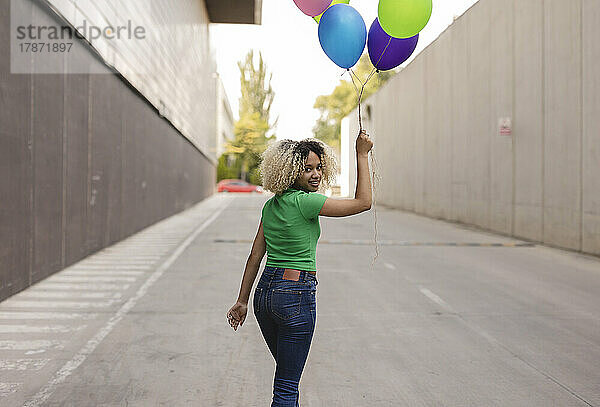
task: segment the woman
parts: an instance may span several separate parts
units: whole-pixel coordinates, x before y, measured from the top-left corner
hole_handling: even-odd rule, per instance
[[[317,241],[320,235],[319,216],[340,217],[354,215],[370,209],[372,200],[368,160],[368,154],[374,144],[363,130],[358,136],[356,142],[357,168],[357,185],[354,199],[335,199],[316,193],[321,184],[326,190],[335,179],[336,165],[332,149],[319,140],[309,138],[301,141],[282,140],[275,143],[263,153],[260,169],[263,177],[263,188],[276,194],[263,205],[261,221],[245,269],[237,302],[227,313],[228,321],[235,331],[246,319],[249,295],[265,252],[268,252],[267,262],[256,288],[253,299],[253,310],[266,343],[276,362],[272,407],[297,406],[299,397],[298,385],[309,352],[316,321],[316,289],[317,283],[315,258]]]

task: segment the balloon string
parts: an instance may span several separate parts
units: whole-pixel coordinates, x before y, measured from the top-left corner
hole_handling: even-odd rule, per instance
[[[391,42],[392,38],[391,35],[389,39],[389,40],[381,54],[375,66],[379,65],[379,64],[385,53]]]
[[[358,112],[359,128],[359,132],[362,132],[362,127],[361,108],[361,101],[362,93],[358,88],[358,87],[355,82],[353,75],[354,73],[349,68],[348,70],[350,73],[350,77],[357,93],[358,107]],[[357,78],[357,79],[361,84],[362,86],[362,83],[358,77]]]
[[[371,151],[371,165],[373,180],[373,202],[374,224],[374,236],[375,248],[376,252],[374,257],[371,263],[371,270],[375,262],[379,255],[378,239],[377,216],[376,205],[377,191],[376,186],[380,183],[381,179],[379,174],[379,170],[377,162],[375,155],[375,150],[374,147]],[[392,38],[391,35],[380,57],[375,65],[379,65],[379,64],[383,57],[391,42]],[[375,72],[379,72],[375,67],[367,79],[366,84],[370,80],[372,76]]]
[[[352,82],[357,92],[358,104],[358,110],[359,128],[362,133],[363,128],[362,124],[361,105],[363,93],[366,86],[377,70],[374,67],[364,83],[360,79],[353,71],[349,69],[351,76]],[[354,80],[353,75],[356,79],[361,84],[361,88],[360,92]]]
[[[374,240],[376,253],[371,263],[371,270],[379,254],[379,249],[377,240],[378,236],[377,219],[377,212],[375,207],[377,191],[376,184],[380,182],[380,178],[374,149],[371,149],[371,164],[373,183],[373,205],[372,205],[374,216]],[[379,71],[374,67],[364,83],[360,79],[352,70],[348,69],[353,84],[357,93],[358,103],[358,117],[360,132],[363,131],[362,123],[361,108],[362,97],[366,86],[375,73]],[[360,92],[354,79],[354,76],[361,85]],[[388,46],[391,40],[391,36],[388,42]]]
[[[375,152],[373,148],[371,151],[371,164],[373,179],[373,201],[374,225],[374,240],[376,253],[371,263],[371,269],[379,255],[378,238],[377,220],[376,201],[377,193],[376,186],[380,181],[379,171],[377,163],[375,156]]]

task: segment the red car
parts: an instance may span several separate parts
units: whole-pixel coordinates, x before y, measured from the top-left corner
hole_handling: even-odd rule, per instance
[[[225,179],[220,181],[217,185],[217,192],[252,192],[262,193],[264,189],[260,186],[257,186],[249,183],[243,180],[237,179]]]

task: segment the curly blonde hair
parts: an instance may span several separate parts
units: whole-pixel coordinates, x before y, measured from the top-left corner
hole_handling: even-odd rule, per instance
[[[311,151],[319,156],[322,168],[322,176],[319,190],[327,190],[334,184],[337,171],[337,163],[333,149],[320,140],[313,138],[307,138],[300,141],[294,141],[289,139],[279,140],[268,147],[261,155],[262,159],[259,168],[262,179],[263,188],[279,195],[292,186],[304,169],[306,159]]]

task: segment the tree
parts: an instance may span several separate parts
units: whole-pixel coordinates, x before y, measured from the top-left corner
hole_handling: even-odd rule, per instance
[[[241,95],[239,109],[240,118],[245,114],[259,113],[261,119],[269,123],[270,117],[270,111],[275,95],[271,85],[272,73],[269,76],[268,82],[266,79],[267,73],[267,68],[259,51],[258,67],[254,68],[254,53],[251,49],[246,56],[245,60],[237,62],[240,73]],[[269,128],[274,128],[277,123],[269,124]]]
[[[348,72],[331,94],[318,96],[313,107],[319,110],[320,116],[313,128],[314,137],[319,139],[331,146],[339,153],[340,145],[341,120],[358,106],[358,95],[355,86],[350,78],[350,73]],[[363,101],[376,91],[396,73],[392,71],[375,73],[365,88],[362,97]],[[363,83],[372,71],[373,67],[367,54],[363,54],[356,66],[353,70]],[[360,82],[354,77],[355,84],[360,91],[361,86]]]
[[[275,136],[265,137],[270,128],[267,122],[263,119],[257,111],[252,113],[245,113],[235,124],[234,131],[235,137],[233,141],[228,144],[227,151],[235,155],[240,165],[240,178],[247,180],[254,184],[261,184],[260,179],[256,179],[256,175],[251,180],[248,174],[252,173],[257,174],[254,170],[260,164],[260,155],[267,147],[267,143]]]
[[[276,126],[276,121],[270,124],[270,110],[274,99],[275,93],[271,85],[272,74],[267,77],[267,68],[260,53],[257,68],[254,64],[254,52],[250,50],[243,61],[238,62],[240,73],[241,95],[239,106],[239,119],[234,126],[234,139],[227,143],[225,154],[234,155],[234,163],[231,167],[238,169],[238,177],[255,184],[261,184],[260,177],[257,170],[260,162],[260,155],[267,147],[269,142],[275,138],[274,134],[267,136]],[[222,170],[220,174],[231,174],[230,171]]]

